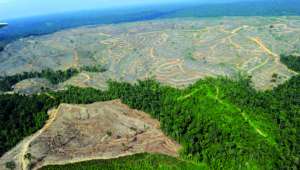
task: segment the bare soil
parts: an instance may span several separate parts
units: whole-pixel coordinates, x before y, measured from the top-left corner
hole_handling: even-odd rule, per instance
[[[62,104],[56,109],[49,111],[50,118],[43,128],[31,136],[26,138],[17,146],[9,152],[4,155],[0,160],[0,169],[5,169],[5,163],[13,160],[17,165],[17,169],[23,170],[32,169],[37,169],[42,166],[54,164],[63,164],[76,162],[95,159],[108,159],[145,152],[166,154],[172,156],[178,156],[178,151],[180,147],[176,142],[166,137],[160,129],[159,122],[143,112],[131,109],[127,106],[123,104],[118,100],[102,102],[86,105],[80,105]],[[25,157],[29,154],[31,155],[31,160]]]

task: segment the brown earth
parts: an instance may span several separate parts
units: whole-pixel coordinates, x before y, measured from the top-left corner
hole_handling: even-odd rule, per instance
[[[21,169],[26,170],[31,168],[36,169],[45,165],[70,163],[95,159],[108,159],[145,152],[166,154],[172,156],[178,156],[178,151],[180,147],[177,143],[165,136],[160,129],[159,121],[153,119],[147,114],[143,112],[131,109],[127,106],[123,104],[118,100],[101,102],[85,105],[80,105],[62,104],[56,109],[49,111],[50,118],[44,127],[33,135],[26,138],[17,146],[9,152],[4,155],[0,160],[0,169],[5,169],[5,163],[9,161],[15,161],[17,165],[17,169]],[[30,154],[32,158],[29,160],[24,156]]]

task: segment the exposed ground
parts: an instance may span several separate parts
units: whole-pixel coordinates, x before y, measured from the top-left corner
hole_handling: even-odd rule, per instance
[[[5,163],[14,159],[17,165],[17,169],[28,169],[31,165],[33,169],[46,165],[71,163],[95,159],[107,159],[116,158],[122,156],[145,152],[166,154],[172,156],[177,156],[179,145],[165,136],[159,128],[159,122],[153,119],[146,113],[135,110],[129,108],[118,100],[113,101],[102,102],[86,105],[78,105],[62,104],[56,109],[49,111],[50,118],[44,127],[39,131],[23,140],[19,145],[3,156],[0,160],[0,169],[5,169]],[[26,157],[30,152],[31,158]]]
[[[22,81],[18,83],[13,86],[13,90],[15,93],[24,94],[34,94],[42,92],[43,90],[50,89],[54,89],[58,88],[56,86],[51,84],[47,79],[38,78],[35,78],[31,79],[27,79]]]
[[[107,66],[109,72],[90,75],[82,74],[66,83],[68,84],[105,88],[107,79],[122,80],[133,82],[138,79],[143,79],[147,77],[154,77],[163,83],[178,87],[186,86],[205,76],[235,76],[239,71],[252,75],[255,87],[262,89],[269,89],[286,80],[295,73],[279,62],[279,54],[300,53],[300,17],[220,17],[218,18],[184,19],[173,19],[100,26],[90,26],[61,31],[50,35],[21,39],[8,45],[0,55],[0,73],[13,74],[33,70],[41,70],[46,68],[59,69],[65,69],[71,67],[79,67],[85,65],[101,64]],[[278,74],[280,78],[277,82],[271,82],[273,73]]]

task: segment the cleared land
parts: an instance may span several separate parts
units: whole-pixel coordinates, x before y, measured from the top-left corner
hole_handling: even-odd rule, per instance
[[[175,142],[166,137],[159,129],[159,122],[153,119],[146,113],[134,110],[123,104],[119,100],[102,102],[86,105],[78,105],[62,104],[56,109],[49,112],[50,117],[45,126],[39,131],[23,140],[19,145],[12,150],[0,158],[0,169],[4,168],[7,161],[14,160],[17,166],[17,169],[21,169],[25,170],[29,168],[36,169],[45,165],[74,163],[77,162],[98,159],[110,159],[133,154],[146,152],[151,153],[159,153],[171,156],[178,156],[178,150],[180,146]],[[31,158],[26,157],[29,153]]]
[[[8,45],[0,54],[0,74],[12,74],[34,70],[42,70],[46,68],[63,69],[88,65],[101,64],[108,68],[108,72],[90,75],[82,74],[65,83],[84,87],[89,86],[99,88],[106,88],[106,79],[121,80],[132,82],[149,77],[154,77],[162,83],[178,87],[183,87],[194,82],[199,79],[208,76],[217,76],[222,75],[233,77],[242,72],[250,74],[253,78],[255,87],[262,89],[268,89],[282,83],[296,74],[278,61],[281,54],[299,53],[300,45],[300,17],[223,17],[218,18],[155,20],[151,21],[101,26],[90,26],[61,31],[50,35],[21,39]],[[281,77],[280,81],[275,82],[271,81],[273,73]]]

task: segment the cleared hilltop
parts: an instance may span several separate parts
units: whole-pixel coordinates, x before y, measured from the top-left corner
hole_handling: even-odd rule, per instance
[[[159,128],[159,121],[153,119],[146,113],[135,110],[129,108],[118,100],[102,102],[87,105],[78,105],[62,104],[56,109],[49,111],[50,118],[44,127],[31,136],[26,138],[12,150],[1,157],[0,162],[0,169],[5,168],[5,163],[13,160],[16,164],[17,169],[37,169],[42,166],[54,164],[64,164],[97,159],[111,159],[145,152],[152,153],[159,153],[177,157],[178,155],[179,145],[171,139],[167,138]],[[30,159],[26,155],[30,155]]]

